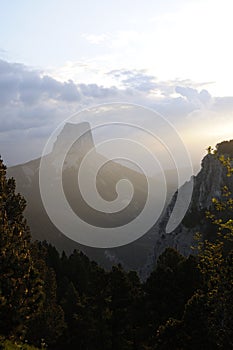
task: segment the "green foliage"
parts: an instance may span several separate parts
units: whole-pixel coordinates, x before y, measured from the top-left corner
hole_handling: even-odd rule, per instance
[[[166,249],[159,258],[156,267],[146,282],[142,283],[135,272],[127,272],[119,265],[113,267],[111,271],[105,271],[79,251],[75,251],[69,257],[64,253],[60,256],[56,249],[46,242],[30,242],[30,234],[23,216],[25,202],[21,195],[15,193],[15,183],[13,179],[6,180],[6,170],[1,160],[0,166],[0,325],[0,349],[14,349],[37,350],[26,344],[26,340],[39,348],[87,350],[135,350],[198,349],[221,350],[233,348],[233,305],[233,253],[232,244],[233,230],[232,215],[233,207],[232,196],[226,185],[223,189],[222,199],[213,198],[213,208],[207,212],[207,219],[202,212],[201,222],[210,221],[212,226],[204,226],[210,228],[210,239],[200,239],[197,256],[184,257],[175,250],[170,248]]]
[[[1,340],[0,338],[0,349],[3,350],[38,350],[38,348],[33,347],[35,346],[30,346],[30,345],[17,342],[13,342],[9,340]]]
[[[218,155],[223,155],[228,156],[232,158],[233,158],[233,140],[229,140],[231,141],[224,141],[220,143],[219,142],[216,146],[216,153],[220,154]]]
[[[197,259],[193,256],[186,258],[173,249],[168,247],[159,258],[156,268],[147,281],[145,285],[147,296],[146,304],[148,328],[150,329],[148,336],[149,344],[151,345],[157,342],[161,335],[165,333],[162,327],[156,337],[156,330],[170,318],[178,319],[182,317],[185,305],[189,299],[198,288],[200,288],[202,282]]]
[[[210,146],[207,148],[208,154],[214,154],[216,157],[222,164],[226,169],[227,171],[227,176],[230,177],[233,173],[232,161],[233,157],[233,140],[229,140],[231,141],[224,141],[216,145],[216,148],[214,149]]]
[[[26,323],[38,309],[40,307],[42,296],[42,284],[32,258],[30,250],[30,233],[23,216],[23,212],[25,208],[25,200],[21,195],[15,193],[15,183],[14,179],[6,180],[6,169],[1,159],[0,162],[0,277],[0,327],[2,335],[9,336],[17,334],[23,336],[26,331]]]
[[[233,349],[233,308],[232,304],[233,296],[233,251],[232,247],[233,231],[232,219],[233,209],[232,195],[226,186],[224,186],[221,200],[213,197],[214,211],[207,211],[207,219],[210,219],[217,229],[217,236],[213,240],[199,239],[199,244],[198,265],[202,278],[203,283],[200,287],[186,303],[182,317],[175,320],[169,320],[163,325],[159,327],[155,341],[155,349],[164,349],[168,348],[183,349],[207,349],[211,350],[218,349]],[[220,156],[220,160],[227,169],[227,173],[230,177],[232,173],[232,160],[227,159],[225,163],[225,157]],[[220,152],[226,152],[225,148],[229,146],[228,142],[220,145],[217,148],[216,155]]]
[[[172,318],[169,318],[165,324],[160,326],[157,331],[156,338],[156,344],[154,348],[155,349],[161,350],[174,349],[185,349],[185,345],[187,344],[187,334],[184,332],[183,327],[182,321],[177,320]]]
[[[206,317],[210,338],[215,340],[218,349],[223,349],[233,347],[233,331],[232,327],[233,321],[233,308],[232,304],[233,292],[233,252],[231,243],[233,239],[233,227],[231,223],[232,220],[227,219],[215,218],[215,216],[208,213],[208,215],[218,227],[218,238],[213,242],[205,241],[199,243],[199,266],[204,279],[204,284],[203,293],[206,299],[206,303],[205,306],[208,311]],[[226,200],[222,202],[215,200],[214,201],[218,211],[228,212],[232,212],[232,202],[229,198],[229,194],[226,190]],[[227,245],[227,249],[223,248]]]

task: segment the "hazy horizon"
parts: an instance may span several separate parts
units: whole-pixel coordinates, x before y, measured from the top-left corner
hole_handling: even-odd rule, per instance
[[[90,1],[80,4],[73,0],[66,2],[52,0],[48,3],[29,3],[24,0],[20,2],[2,4],[0,27],[0,149],[2,157],[8,166],[25,162],[40,156],[49,136],[59,124],[78,111],[104,103],[131,103],[147,107],[161,114],[174,125],[191,155],[194,164],[199,164],[209,145],[213,147],[220,141],[232,139],[233,123],[232,59],[233,52],[229,44],[233,27],[230,17],[232,6],[230,1],[203,1],[185,0],[157,2],[146,0],[143,4],[129,0],[115,3],[104,1],[99,4]]]

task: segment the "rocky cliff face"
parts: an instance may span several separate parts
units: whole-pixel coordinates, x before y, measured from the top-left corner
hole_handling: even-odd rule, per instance
[[[206,210],[212,208],[212,198],[221,198],[222,194],[222,190],[224,186],[227,186],[231,193],[233,193],[233,178],[227,176],[227,172],[226,169],[214,154],[208,154],[203,158],[201,171],[193,178],[194,184],[192,199],[188,210],[182,222],[174,231],[169,234],[166,233],[166,226],[172,211],[178,193],[176,192],[157,225],[153,228],[154,238],[154,246],[153,263],[155,263],[160,254],[168,247],[173,247],[186,256],[193,253],[192,246],[195,246],[196,242],[194,237],[197,232],[205,233],[206,228],[203,222]],[[232,143],[232,150],[233,148],[233,141]]]

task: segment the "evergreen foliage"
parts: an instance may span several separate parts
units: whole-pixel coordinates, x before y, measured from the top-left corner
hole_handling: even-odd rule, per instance
[[[233,349],[233,327],[233,259],[232,240],[233,236],[232,215],[232,202],[230,193],[225,189],[223,200],[213,199],[214,212],[208,212],[206,220],[210,220],[215,227],[215,236],[213,240],[200,240],[198,256],[184,257],[172,248],[166,249],[159,258],[156,266],[146,282],[140,281],[136,272],[126,272],[121,265],[111,267],[111,271],[106,271],[90,260],[81,252],[75,251],[68,257],[64,252],[61,256],[55,248],[46,242],[31,242],[30,233],[23,215],[25,200],[15,192],[15,180],[6,178],[6,168],[0,160],[0,349],[16,349],[35,350],[33,346],[52,349],[102,350],[207,349]]]
[[[6,168],[0,158],[0,325],[1,333],[6,336],[23,336],[26,331],[26,324],[34,314],[36,314],[41,304],[43,292],[42,291],[42,282],[39,277],[39,273],[35,267],[30,248],[30,233],[23,216],[23,212],[25,208],[25,201],[21,195],[15,193],[15,183],[14,179],[6,180]]]

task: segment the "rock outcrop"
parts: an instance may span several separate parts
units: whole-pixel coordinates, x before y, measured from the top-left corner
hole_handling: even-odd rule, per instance
[[[215,198],[221,199],[222,195],[223,187],[227,186],[230,192],[233,193],[233,177],[228,177],[226,168],[218,158],[219,153],[215,154],[209,154],[205,156],[202,162],[202,167],[198,175],[193,177],[194,184],[191,203],[185,216],[180,225],[171,233],[166,233],[166,226],[174,206],[177,195],[177,190],[172,198],[163,215],[157,224],[153,229],[154,245],[154,249],[153,264],[154,264],[163,251],[168,247],[172,247],[176,249],[181,253],[187,256],[194,252],[192,247],[196,245],[195,234],[198,232],[205,234],[206,227],[204,223],[205,221],[205,212],[213,207],[212,199]],[[231,141],[232,149],[233,151],[233,141]],[[228,154],[225,155],[227,158]]]

